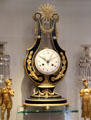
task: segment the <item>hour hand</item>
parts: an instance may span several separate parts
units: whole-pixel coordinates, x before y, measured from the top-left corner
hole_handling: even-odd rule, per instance
[[[40,58],[47,62],[47,61],[44,57],[40,56],[39,55]]]
[[[52,53],[50,56],[49,62],[54,59],[58,57],[52,57],[53,55]]]

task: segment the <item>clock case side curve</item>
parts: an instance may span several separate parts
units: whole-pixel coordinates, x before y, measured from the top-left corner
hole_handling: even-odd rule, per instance
[[[38,73],[38,75],[33,65],[34,63],[34,57],[36,53],[37,53],[40,46],[41,40],[41,34],[40,25],[38,22],[38,29],[39,27],[38,32],[37,38],[34,44],[31,48],[28,48],[26,52],[26,56],[24,62],[24,67],[27,74],[29,78],[30,79],[34,82],[38,84],[42,83],[44,80],[44,76],[43,75]]]
[[[54,30],[52,32],[52,37],[51,41],[53,49],[56,50],[56,51],[59,55],[61,59],[62,63],[62,65],[58,73],[53,75],[50,75],[49,77],[49,81],[54,84],[56,84],[56,83],[64,78],[68,67],[68,62],[65,52],[59,45],[57,41],[56,28],[56,21],[54,25]]]

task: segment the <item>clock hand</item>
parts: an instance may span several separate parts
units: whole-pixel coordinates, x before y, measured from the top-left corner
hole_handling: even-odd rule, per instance
[[[51,57],[52,59],[53,54],[51,54],[49,60],[50,61]]]
[[[48,65],[50,61],[45,59],[44,57],[40,56],[39,57],[45,61],[46,61],[46,62]]]
[[[52,53],[49,58],[49,59],[46,60],[44,57],[43,59],[45,59],[45,61],[49,64],[50,61],[52,56],[54,55]],[[40,55],[40,57],[41,57],[41,56]]]
[[[40,56],[39,55],[40,58],[47,62],[47,61],[44,57]]]
[[[54,57],[49,60],[50,61],[54,59],[58,57]]]
[[[47,64],[49,64],[49,62],[53,59],[57,57],[53,57],[52,59],[52,55],[53,55],[52,53],[49,60],[47,60],[43,57],[42,56],[38,56],[45,61],[46,61]]]
[[[47,61],[44,57],[43,59],[45,59],[45,61],[49,64],[52,59],[57,58],[58,57],[54,57],[52,58],[53,54],[51,54],[49,59]],[[41,57],[41,56],[40,55],[40,57]]]

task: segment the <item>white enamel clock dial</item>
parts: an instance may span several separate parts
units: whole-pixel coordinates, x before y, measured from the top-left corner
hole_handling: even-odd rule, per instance
[[[36,56],[35,57],[35,65],[38,71],[43,74],[48,75],[52,74],[58,71],[59,68],[61,63],[60,57],[58,53],[52,49],[47,48],[45,49],[44,49],[38,52]]]

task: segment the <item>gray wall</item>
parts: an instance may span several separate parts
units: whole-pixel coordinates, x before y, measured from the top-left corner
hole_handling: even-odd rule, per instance
[[[32,15],[37,9],[41,4],[48,3],[55,5],[60,16],[59,29],[59,37],[58,41],[61,47],[66,50],[67,58],[68,56],[69,65],[67,73],[65,79],[57,85],[56,90],[65,97],[67,97],[71,107],[74,109],[76,108],[80,110],[80,95],[79,97],[80,86],[81,86],[79,81],[78,70],[79,54],[80,56],[81,49],[80,45],[86,43],[90,43],[91,45],[91,0],[0,0],[0,41],[7,41],[8,43],[6,46],[6,53],[10,54],[11,58],[11,62],[10,66],[11,70],[11,77],[13,80],[13,86],[12,86],[15,91],[15,95],[13,99],[13,108],[11,114],[11,120],[13,120],[16,116],[17,107],[18,105],[22,105],[24,103],[24,99],[30,95],[32,91],[31,91],[33,83],[29,81],[24,71],[24,58],[26,49],[32,45],[34,36],[33,37],[34,29],[34,22],[32,18]],[[80,115],[79,112],[73,120],[80,120]]]

